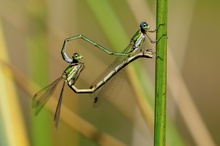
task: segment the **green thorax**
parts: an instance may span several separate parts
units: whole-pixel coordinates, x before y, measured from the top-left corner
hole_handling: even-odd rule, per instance
[[[84,68],[84,63],[80,62],[76,63],[72,63],[65,69],[63,73],[66,77],[66,79],[67,81],[72,83],[73,85],[78,78],[81,72]]]
[[[140,37],[142,34],[142,33],[139,29],[133,36],[131,39],[131,41],[135,43]]]

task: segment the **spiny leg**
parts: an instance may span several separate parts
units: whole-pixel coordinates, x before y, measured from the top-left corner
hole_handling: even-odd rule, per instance
[[[157,39],[158,40],[153,40],[148,34],[148,32],[151,33],[153,33],[157,31],[160,27],[160,26],[164,26],[166,24],[159,24],[157,28],[155,30],[149,31],[147,31],[146,35],[147,37],[151,43],[155,43],[159,41],[162,37],[167,36],[167,34],[164,34]]]
[[[158,27],[154,29],[156,30],[150,30],[146,32],[152,33],[156,32],[160,27],[160,26],[164,26],[166,24],[160,24],[157,26]]]
[[[155,43],[159,41],[162,37],[167,36],[167,34],[164,34],[161,36],[156,40],[153,40],[146,32],[146,35],[151,43]]]

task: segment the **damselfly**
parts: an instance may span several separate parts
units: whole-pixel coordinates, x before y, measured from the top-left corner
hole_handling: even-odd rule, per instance
[[[105,86],[95,95],[94,100],[94,106],[97,107],[96,105],[99,105],[100,98],[106,98],[105,91],[109,91],[106,89],[110,87],[105,83],[115,75],[119,71],[125,66],[128,64],[124,63],[129,60],[131,56],[136,54],[138,51],[143,53],[142,46],[145,40],[146,35],[147,37],[151,43],[155,43],[159,41],[163,36],[166,36],[166,34],[163,35],[156,40],[154,40],[147,34],[156,32],[159,28],[159,27],[164,25],[165,24],[161,24],[154,30],[150,30],[149,31],[150,27],[146,22],[141,22],[140,24],[140,28],[133,36],[130,41],[129,45],[125,48],[123,52],[114,52],[110,51],[104,47],[95,42],[83,35],[79,35],[68,38],[63,42],[73,41],[72,40],[78,39],[82,39],[88,42],[109,54],[110,55],[117,55],[121,56],[119,57],[101,74],[92,85],[90,89],[77,89],[74,85],[70,85],[75,92],[80,93],[92,93],[96,91],[98,89],[105,84]],[[111,84],[111,88],[117,87],[110,82],[112,82],[114,78],[112,80],[107,83]],[[144,55],[148,54],[148,58],[151,58],[152,52],[148,52]],[[139,55],[135,57],[142,57],[140,53]],[[67,47],[65,43],[63,47]],[[121,68],[118,71],[117,68]]]
[[[149,31],[150,27],[146,22],[142,22],[141,21],[139,30],[135,33],[131,39],[129,44],[124,50],[122,53],[123,54],[127,54],[129,55],[124,57],[122,56],[117,58],[96,80],[92,85],[91,88],[95,87],[99,85],[99,83],[103,82],[108,75],[111,74],[112,70],[117,66],[121,64],[127,60],[129,56],[131,56],[139,52],[144,52],[143,47],[142,47],[145,41],[145,37],[147,36],[147,37],[151,43],[155,43],[159,41],[163,36],[166,36],[166,34],[164,34],[157,39],[158,40],[154,40],[147,34],[156,32],[159,28],[159,27],[164,25],[165,24],[161,24],[154,30],[150,30]],[[112,96],[112,90],[114,90],[118,89],[118,88],[120,84],[119,84],[121,80],[124,75],[123,75],[124,70],[122,70],[113,78],[106,83],[102,88],[94,94],[94,107],[97,109],[99,109],[104,105],[102,104]]]
[[[46,103],[50,97],[53,92],[54,92],[56,87],[61,80],[63,80],[63,83],[59,98],[54,117],[55,125],[57,128],[60,115],[61,105],[62,103],[63,93],[66,82],[68,82],[68,84],[74,85],[78,78],[81,72],[84,68],[84,63],[79,61],[81,60],[79,59],[83,59],[81,58],[84,57],[77,53],[75,53],[72,55],[72,59],[71,59],[66,55],[65,50],[63,50],[61,51],[63,59],[67,62],[70,63],[69,65],[64,71],[61,77],[58,78],[53,82],[49,85],[44,88],[35,94],[32,101],[32,107],[35,108],[35,115],[37,115]]]

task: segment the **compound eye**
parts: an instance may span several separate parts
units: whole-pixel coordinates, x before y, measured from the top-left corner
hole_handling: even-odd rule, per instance
[[[145,22],[143,22],[139,25],[142,27],[145,27],[149,25]]]
[[[80,55],[78,53],[74,53],[74,56],[77,57]]]
[[[140,24],[140,28],[144,30],[147,30],[151,27],[145,22],[141,22]]]

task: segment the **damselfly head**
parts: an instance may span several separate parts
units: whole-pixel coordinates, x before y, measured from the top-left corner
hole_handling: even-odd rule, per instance
[[[74,53],[72,56],[73,60],[79,61],[79,60],[83,58],[83,56],[77,53]]]
[[[150,29],[150,26],[145,22],[141,22],[140,25],[141,30],[147,31],[146,30]]]

